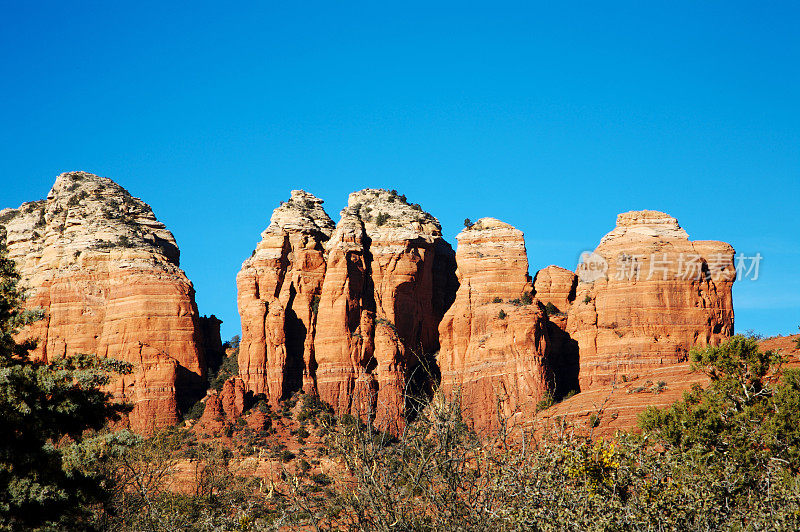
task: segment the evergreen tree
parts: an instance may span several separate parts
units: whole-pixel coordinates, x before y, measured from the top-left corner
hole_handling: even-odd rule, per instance
[[[100,388],[109,382],[109,372],[129,373],[131,365],[114,359],[100,359],[87,355],[67,356],[50,363],[34,360],[29,354],[36,344],[32,341],[18,342],[15,337],[22,327],[42,317],[42,312],[22,310],[24,295],[19,285],[20,278],[13,262],[7,256],[4,234],[0,230],[0,529],[87,529],[90,510],[105,499],[106,484],[101,465],[134,439],[128,431],[101,434],[97,432],[109,420],[117,420],[129,406],[111,403],[111,395]]]

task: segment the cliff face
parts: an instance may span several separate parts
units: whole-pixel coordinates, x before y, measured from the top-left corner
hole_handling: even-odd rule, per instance
[[[534,278],[534,296],[545,305],[552,304],[549,311],[547,324],[549,341],[550,362],[553,378],[554,388],[550,391],[555,399],[560,399],[568,394],[579,390],[579,351],[578,344],[567,332],[567,314],[574,303],[578,278],[575,273],[555,265],[551,265],[539,271]]]
[[[110,387],[116,397],[135,404],[129,419],[134,430],[145,431],[177,422],[180,411],[202,393],[205,368],[198,314],[192,285],[179,266],[179,252],[172,234],[155,217],[149,206],[109,179],[82,172],[72,172],[59,175],[46,200],[23,204],[20,208],[0,210],[0,222],[6,227],[9,255],[18,265],[23,283],[30,291],[27,306],[45,308],[47,317],[24,330],[23,335],[39,339],[34,356],[47,360],[78,352],[90,353],[130,361],[136,366],[133,374],[116,379]]]
[[[578,283],[575,300],[569,311],[567,331],[579,344],[581,390],[643,375],[661,367],[684,363],[691,347],[718,343],[733,333],[732,283],[735,278],[733,259],[734,251],[729,244],[713,241],[691,241],[675,219],[666,214],[654,211],[634,211],[618,215],[616,228],[602,239],[591,260],[595,264],[607,263],[607,271],[601,275],[580,275],[583,279]]]
[[[334,223],[321,206],[323,201],[304,191],[293,191],[290,200],[274,210],[269,227],[262,233],[262,239],[251,257],[245,261],[237,277],[238,303],[242,324],[242,336],[239,355],[240,373],[248,390],[257,393],[265,393],[273,404],[301,388],[310,393],[317,391],[313,377],[315,320],[326,270],[323,244],[328,240],[334,228]]]
[[[459,398],[467,415],[477,429],[497,429],[498,413],[512,420],[529,418],[534,414],[537,402],[553,388],[548,358],[548,320],[540,302],[532,298],[526,251],[522,232],[505,223],[485,217],[458,235],[457,259],[459,287],[454,302],[439,326],[441,348],[438,359],[441,370],[441,388],[446,395]]]
[[[332,404],[338,413],[351,413],[375,418],[381,426],[397,428],[416,406],[412,397],[428,393],[435,370],[431,365],[431,356],[438,348],[437,327],[454,289],[452,252],[442,239],[439,222],[415,205],[409,205],[404,198],[391,191],[367,189],[350,195],[340,221],[327,246],[327,272],[322,289],[315,341],[316,381],[320,397]]]
[[[321,207],[321,201],[306,192],[293,191],[291,200],[274,211],[271,222],[253,256],[245,262],[237,278],[239,306],[243,326],[239,365],[248,392],[265,393],[273,404],[300,389],[318,394],[341,414],[348,413],[370,417],[386,427],[401,425],[408,411],[407,397],[429,393],[434,379],[427,364],[438,347],[437,326],[455,291],[453,250],[442,240],[438,221],[394,192],[370,189],[352,193],[336,227]]]

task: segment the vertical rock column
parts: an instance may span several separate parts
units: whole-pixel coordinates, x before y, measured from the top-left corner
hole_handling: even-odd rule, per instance
[[[239,372],[248,391],[266,394],[273,405],[301,388],[310,393],[316,393],[314,378],[314,347],[315,319],[326,269],[323,244],[330,237],[335,225],[322,207],[323,201],[304,191],[292,191],[290,199],[273,211],[269,227],[262,234],[262,239],[251,257],[245,261],[237,277],[238,303],[242,324],[242,336],[239,354]]]
[[[382,427],[395,430],[400,428],[407,416],[413,415],[418,404],[430,391],[438,373],[431,355],[438,349],[437,327],[454,289],[452,250],[442,241],[440,224],[435,218],[393,191],[367,189],[350,194],[340,222],[328,243],[327,269],[320,302],[315,341],[316,375],[320,398],[331,403],[339,413],[349,413],[372,418]]]
[[[518,419],[531,416],[535,411],[536,404],[551,387],[547,362],[548,337],[547,318],[539,301],[531,298],[532,289],[523,234],[512,226],[492,218],[484,218],[459,234],[456,255],[459,285],[454,304],[447,312],[439,327],[441,348],[438,359],[441,370],[441,389],[448,396],[460,399],[466,417],[478,431],[497,429],[500,415],[512,422]]]

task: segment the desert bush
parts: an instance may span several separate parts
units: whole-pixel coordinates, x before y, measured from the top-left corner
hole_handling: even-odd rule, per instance
[[[375,223],[378,227],[383,225],[389,220],[390,216],[388,213],[384,213],[380,212],[375,216]]]
[[[800,486],[797,475],[800,423],[800,377],[794,372],[776,372],[773,355],[757,352],[757,347],[737,337],[721,347],[695,352],[692,357],[713,377],[709,389],[694,391],[667,411],[650,411],[642,418],[642,435],[620,434],[616,438],[603,439],[581,434],[563,424],[535,434],[505,431],[479,436],[464,422],[458,401],[447,401],[438,393],[426,410],[389,443],[376,437],[376,430],[367,423],[338,424],[327,438],[331,456],[345,464],[348,473],[332,479],[331,492],[323,499],[301,495],[296,505],[303,510],[304,526],[353,530],[640,530],[797,529],[800,512]],[[600,423],[600,413],[594,413],[589,425]]]
[[[548,315],[554,316],[560,314],[560,313],[559,309],[551,302],[549,302],[545,305],[545,309]]]

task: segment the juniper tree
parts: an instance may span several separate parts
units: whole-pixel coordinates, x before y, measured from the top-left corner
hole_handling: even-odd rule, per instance
[[[0,232],[0,530],[88,528],[88,512],[106,496],[101,464],[134,437],[128,432],[99,434],[95,432],[103,427],[109,419],[116,419],[129,408],[125,405],[112,403],[110,394],[100,389],[109,382],[109,372],[129,373],[130,365],[114,359],[100,359],[87,355],[66,356],[48,364],[30,357],[35,341],[17,341],[17,335],[23,327],[42,317],[42,311],[23,310],[24,293],[19,284],[20,276],[5,247],[5,235]]]

